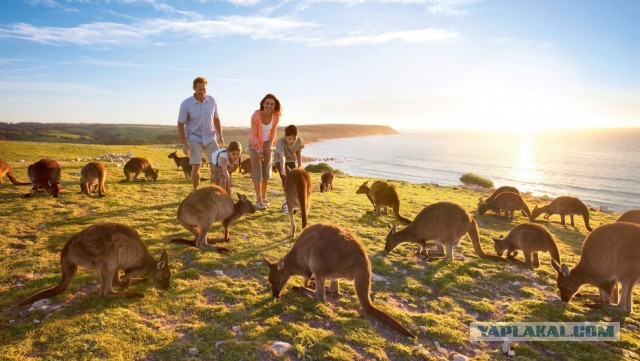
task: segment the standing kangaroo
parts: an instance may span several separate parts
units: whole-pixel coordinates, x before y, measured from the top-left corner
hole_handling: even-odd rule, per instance
[[[33,183],[29,182],[18,182],[12,170],[8,164],[4,161],[0,159],[0,187],[2,184],[2,180],[5,174],[8,177],[11,182],[15,185],[30,185]]]
[[[583,284],[590,284],[596,286],[599,290],[603,304],[597,304],[593,307],[612,308],[631,312],[633,307],[633,286],[640,282],[640,225],[626,222],[616,222],[598,227],[588,235],[584,241],[580,260],[576,266],[569,270],[568,266],[552,261],[554,269],[558,272],[557,283],[562,301],[569,302]],[[617,283],[621,283],[622,292],[619,303],[614,306],[609,304],[618,300]]]
[[[399,245],[406,242],[414,243],[420,246],[418,253],[425,258],[429,257],[426,247],[426,241],[434,240],[441,250],[443,246],[447,248],[445,259],[453,260],[453,248],[458,245],[462,237],[467,234],[471,240],[475,253],[481,258],[501,260],[501,257],[486,255],[481,248],[479,233],[476,221],[463,209],[459,205],[448,202],[438,202],[425,207],[407,227],[398,231],[396,226],[391,227],[386,239],[385,250],[389,253]]]
[[[310,226],[302,232],[289,252],[279,262],[272,262],[264,257],[265,262],[269,268],[269,279],[273,296],[279,298],[284,287],[291,276],[303,276],[307,286],[311,275],[315,275],[315,291],[304,287],[293,288],[325,302],[325,280],[331,281],[330,291],[339,295],[339,285],[338,280],[342,278],[353,281],[356,294],[364,311],[404,335],[409,337],[416,338],[414,334],[390,316],[373,305],[370,298],[371,282],[371,265],[364,248],[352,232],[335,226],[318,223]]]
[[[286,177],[284,189],[285,191],[285,197],[288,207],[288,211],[290,219],[290,237],[294,237],[296,229],[294,215],[298,209],[300,209],[303,229],[307,226],[307,221],[310,204],[310,196],[312,192],[312,187],[311,178],[308,172],[301,168],[296,168],[289,171],[288,175]]]
[[[500,217],[500,210],[504,210],[506,216],[513,220],[515,215],[515,211],[519,210],[528,216],[529,220],[533,221],[531,212],[526,203],[519,194],[510,192],[504,192],[499,194],[493,199],[489,201],[480,201],[478,208],[478,212],[481,216],[488,210],[493,210]]]
[[[88,227],[70,238],[63,247],[61,255],[62,278],[57,286],[37,293],[19,303],[20,306],[27,305],[44,298],[50,298],[63,292],[69,287],[79,267],[94,269],[98,272],[101,282],[100,295],[106,297],[144,297],[142,293],[132,292],[114,292],[113,284],[125,287],[130,285],[133,277],[140,278],[151,277],[160,288],[165,289],[169,287],[170,273],[167,253],[163,251],[159,261],[155,260],[149,252],[137,232],[132,228],[126,225],[115,223],[99,223]],[[120,279],[120,270],[124,271],[124,278]]]
[[[526,265],[531,268],[535,268],[539,267],[539,263],[538,252],[548,252],[553,260],[560,263],[560,254],[555,240],[552,234],[544,227],[540,225],[532,223],[524,223],[516,226],[510,231],[506,237],[493,238],[495,249],[498,256],[502,256],[506,250],[507,256],[511,258],[515,257],[520,250],[523,252]]]
[[[188,179],[191,177],[192,166],[191,166],[189,157],[181,157],[177,155],[177,151],[174,151],[168,155],[168,158],[172,158],[176,164],[177,168],[177,169],[182,168],[185,178]]]
[[[398,220],[408,225],[412,221],[402,216],[399,214],[400,201],[396,189],[394,185],[385,181],[376,181],[372,183],[371,187],[368,187],[368,180],[359,187],[355,194],[365,194],[371,202],[377,215],[381,215],[381,208],[384,207],[384,214],[387,214],[386,207],[392,207],[394,214]]]
[[[28,173],[32,186],[32,192],[25,195],[26,198],[34,195],[34,194],[45,190],[55,198],[57,198],[60,190],[61,176],[61,168],[57,161],[45,158],[28,166]]]
[[[616,222],[627,222],[640,224],[640,210],[629,210],[622,214],[620,217]]]
[[[589,211],[586,205],[576,197],[562,196],[554,199],[551,203],[539,208],[536,205],[532,212],[532,220],[543,214],[547,214],[543,217],[548,220],[550,215],[559,214],[561,218],[561,225],[566,226],[565,221],[565,215],[570,215],[571,226],[574,226],[574,214],[582,215],[587,231],[593,231],[589,224]]]
[[[233,199],[221,188],[215,185],[210,185],[192,191],[180,204],[177,211],[177,217],[180,224],[195,236],[195,240],[189,240],[180,238],[172,239],[172,242],[188,244],[201,249],[215,250],[219,252],[224,252],[229,250],[223,247],[211,246],[207,244],[208,240],[207,236],[209,229],[214,222],[218,221],[222,221],[224,232],[224,237],[223,241],[230,242],[230,226],[242,216],[247,213],[255,214],[256,208],[245,195],[238,194],[238,202],[234,204]]]
[[[143,158],[138,157],[134,157],[127,162],[124,167],[124,174],[126,178],[125,180],[121,180],[120,182],[125,182],[131,180],[131,174],[133,174],[133,181],[137,181],[137,178],[140,173],[143,172],[147,180],[151,180],[156,181],[158,176],[159,170],[153,170],[149,161]]]
[[[328,171],[324,173],[323,173],[321,177],[321,181],[320,190],[321,193],[326,191],[333,190],[332,183],[334,178],[334,174],[332,172]]]
[[[105,167],[103,163],[97,162],[90,162],[84,166],[81,170],[81,175],[80,184],[81,192],[89,195],[97,189],[100,197],[104,196],[104,187],[106,179],[107,172]]]

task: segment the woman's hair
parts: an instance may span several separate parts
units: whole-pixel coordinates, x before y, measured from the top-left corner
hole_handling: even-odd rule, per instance
[[[264,109],[264,101],[270,98],[274,100],[275,104],[274,110],[273,112],[279,115],[281,115],[281,106],[279,100],[272,94],[268,94],[264,96],[264,97],[260,102],[260,111],[263,111]]]
[[[206,85],[209,83],[205,77],[198,77],[193,80],[193,87],[195,90],[196,85],[200,83],[204,83]]]
[[[235,141],[233,141],[229,143],[227,148],[227,152],[238,151],[242,152],[242,146],[239,142]]]

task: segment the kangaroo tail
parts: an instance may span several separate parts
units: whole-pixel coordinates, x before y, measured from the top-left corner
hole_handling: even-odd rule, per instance
[[[403,335],[416,339],[416,335],[390,316],[381,310],[375,307],[371,302],[369,294],[370,294],[370,285],[371,275],[368,271],[357,276],[354,282],[355,290],[361,305],[367,313],[376,319],[386,324]]]
[[[308,198],[307,187],[308,185],[305,178],[301,177],[299,183],[298,181],[296,185],[297,191],[297,195],[299,199],[302,223],[303,230],[307,225],[308,209]]]
[[[14,185],[30,185],[33,183],[29,182],[19,182],[15,177],[15,176],[12,171],[10,171],[6,173],[7,176]]]
[[[171,242],[176,243],[185,244],[189,245],[193,247],[196,247],[196,241],[182,238],[174,238],[176,239],[171,239]]]
[[[472,243],[475,253],[481,258],[487,258],[488,255],[484,253],[484,252],[481,247],[480,242],[479,231],[477,226],[477,222],[472,217],[471,222],[471,223],[467,232],[468,235]]]
[[[398,202],[394,204],[393,209],[394,214],[398,220],[402,222],[406,225],[410,224],[412,221],[400,215],[399,210],[400,205],[398,200]]]
[[[585,209],[582,212],[583,219],[585,224],[585,226],[588,231],[592,231],[592,229],[589,224],[589,211],[587,207],[585,205]]]
[[[528,217],[531,222],[534,220],[531,212],[528,206],[523,202],[524,203],[522,209],[521,209]]]
[[[62,278],[59,283],[59,284],[54,287],[39,292],[24,300],[19,303],[19,306],[22,306],[30,304],[42,299],[52,297],[61,293],[67,289],[71,283],[78,269],[77,265],[71,263],[64,259],[61,261],[62,265]]]

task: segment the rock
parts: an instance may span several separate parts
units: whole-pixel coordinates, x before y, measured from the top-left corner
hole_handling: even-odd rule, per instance
[[[292,346],[291,344],[281,341],[274,341],[270,346],[269,348],[273,351],[279,356],[280,356],[287,352]]]
[[[224,274],[225,273],[221,270],[215,270],[214,272],[218,275],[223,276]]]
[[[609,209],[609,207],[605,205],[601,205],[599,208],[600,211],[604,213],[613,213],[613,211]]]
[[[247,239],[249,236],[248,234],[242,234],[243,239]]]
[[[263,264],[264,263],[259,261],[255,263],[257,267],[258,266],[262,266]]]
[[[199,352],[197,348],[193,347],[188,349],[188,353],[190,356],[194,356],[198,355]]]
[[[420,326],[419,328],[421,332],[425,333],[429,332],[428,331],[427,327],[423,326]]]
[[[220,348],[223,343],[225,343],[225,341],[217,341],[215,344],[215,348],[218,349]]]
[[[452,361],[468,361],[468,358],[466,356],[459,354],[455,354],[452,359]]]
[[[241,327],[242,326],[232,326],[232,330],[237,334],[242,334]]]
[[[445,351],[440,345],[438,341],[434,341],[434,344],[438,352],[442,352]]]
[[[505,353],[509,353],[511,346],[513,342],[509,340],[505,340],[502,345],[502,352]]]
[[[27,162],[23,159],[21,159],[16,162],[22,163]]]
[[[516,281],[512,283],[514,286],[521,286],[522,284],[521,282],[517,281]]]
[[[388,284],[388,280],[387,279],[372,272],[371,277],[372,275],[372,281],[377,282],[387,282]]]
[[[511,350],[507,353],[509,354],[507,355],[512,357],[516,355],[515,352],[516,351]]]
[[[36,228],[39,230],[41,230],[45,229],[46,225],[46,223],[39,223]]]
[[[41,321],[37,319],[34,319],[33,322],[35,324],[39,324]]]

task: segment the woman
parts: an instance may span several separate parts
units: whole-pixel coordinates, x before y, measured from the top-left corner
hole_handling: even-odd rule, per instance
[[[249,150],[251,162],[252,178],[256,195],[256,209],[263,210],[267,208],[268,204],[266,196],[268,181],[271,177],[271,149],[275,145],[276,139],[275,135],[281,112],[281,108],[279,100],[273,94],[268,94],[260,101],[260,109],[255,111],[251,118],[251,126],[249,142]]]
[[[216,151],[212,155],[212,181],[225,190],[231,196],[231,187],[232,179],[230,173],[234,172],[238,167],[240,162],[240,156],[242,151],[242,147],[238,141],[232,141],[227,148],[222,148]]]

